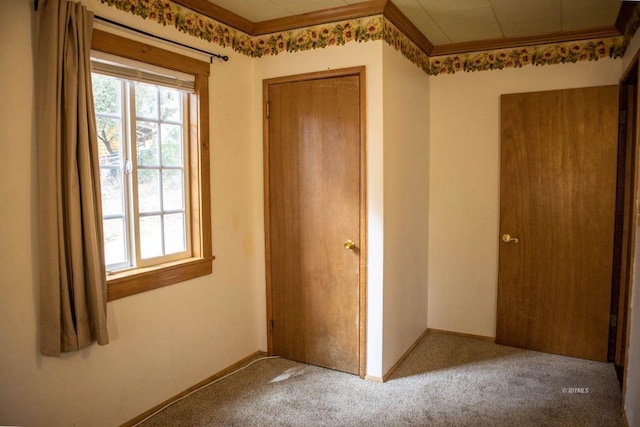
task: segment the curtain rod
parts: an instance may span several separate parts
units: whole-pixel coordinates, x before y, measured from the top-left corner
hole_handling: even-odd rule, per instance
[[[229,56],[214,53],[197,48],[172,40],[126,25],[97,15],[96,14],[95,19],[103,22],[123,28],[137,33],[169,43],[176,45],[199,52],[210,56],[210,63],[213,63],[213,57],[219,58],[226,62],[229,60]]]
[[[200,49],[153,34],[118,22],[114,21],[110,19],[95,15],[95,19],[116,26],[153,38],[169,43],[202,53],[210,56],[210,63],[213,63],[213,58],[215,57],[227,62],[230,58],[226,55],[222,55]],[[34,0],[34,8],[37,12],[39,0]]]

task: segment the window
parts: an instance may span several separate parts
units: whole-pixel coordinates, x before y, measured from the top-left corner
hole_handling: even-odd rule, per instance
[[[92,41],[92,79],[99,149],[103,215],[103,229],[109,300],[115,299],[211,273],[212,257],[211,253],[208,150],[208,80],[209,64],[96,30]]]
[[[188,169],[188,158],[186,154],[188,128],[186,119],[188,94],[176,89],[153,85],[100,74],[100,63],[96,63],[92,77],[100,160],[101,181],[106,267],[109,272],[140,266],[151,265],[190,256],[188,209],[184,199],[188,192],[188,182],[185,178],[185,173]]]

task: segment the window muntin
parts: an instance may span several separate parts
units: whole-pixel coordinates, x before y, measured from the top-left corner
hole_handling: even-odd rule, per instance
[[[189,206],[186,199],[189,193],[188,166],[188,94],[182,90],[134,81],[93,71],[94,95],[99,146],[103,211],[103,228],[105,240],[105,262],[108,271],[112,272],[164,263],[190,257],[191,253],[190,237]]]

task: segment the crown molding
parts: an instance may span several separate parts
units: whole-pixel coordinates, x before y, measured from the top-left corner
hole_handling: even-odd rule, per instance
[[[428,56],[441,56],[554,43],[558,43],[620,36],[626,33],[638,6],[638,1],[623,1],[615,26],[602,27],[576,31],[558,32],[530,36],[462,42],[434,46],[428,39],[391,0],[373,0],[276,19],[258,22],[253,22],[222,7],[216,5],[207,0],[173,0],[173,2],[241,31],[250,36],[259,36],[346,20],[381,15],[392,23],[412,42]]]
[[[427,38],[408,18],[392,1],[387,1],[383,13],[384,17],[390,21],[426,54],[430,55],[434,48],[434,46]]]
[[[249,20],[222,7],[216,5],[206,0],[173,0],[173,2],[177,4],[202,14],[212,19],[241,31],[249,35],[254,35],[254,28],[256,24]]]
[[[618,15],[615,24],[615,26],[620,33],[621,34],[625,35],[627,31],[628,26],[638,5],[638,1],[623,1]]]
[[[307,27],[345,20],[361,18],[382,14],[389,0],[371,0],[339,7],[326,9],[292,16],[265,21],[255,23],[254,31],[253,35],[262,35]]]
[[[256,36],[291,30],[334,22],[383,14],[389,0],[373,0],[296,15],[259,22],[253,22],[222,7],[216,5],[206,0],[172,0],[177,4],[202,14],[217,21],[230,26],[252,36]]]
[[[243,32],[252,36],[257,36],[286,31],[312,26],[377,15],[382,15],[390,21],[426,54],[430,54],[435,47],[391,0],[371,0],[334,8],[327,9],[276,19],[258,22],[253,22],[206,0],[172,0],[177,4],[185,7]]]

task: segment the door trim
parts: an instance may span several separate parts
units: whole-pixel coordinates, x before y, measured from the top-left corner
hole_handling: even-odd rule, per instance
[[[637,188],[639,168],[638,167],[640,151],[637,126],[640,119],[640,109],[638,105],[640,101],[640,52],[637,52],[628,66],[620,80],[621,91],[626,90],[635,85],[635,102],[627,105],[627,124],[621,124],[619,144],[624,139],[625,143],[631,145],[632,149],[627,151],[627,156],[633,157],[629,163],[626,157],[620,160],[618,167],[624,167],[628,162],[631,169],[624,178],[624,184],[625,190],[631,189],[630,197],[622,203],[622,215],[629,215],[631,219],[629,229],[617,235],[616,239],[626,237],[630,243],[624,246],[617,255],[620,259],[613,258],[619,263],[626,258],[626,265],[620,265],[621,272],[618,276],[619,283],[615,283],[615,275],[613,286],[618,286],[622,292],[626,293],[626,298],[616,300],[618,319],[616,328],[620,330],[625,322],[629,322],[631,318],[631,306],[634,276],[640,273],[634,270],[636,251],[636,230],[638,223],[638,207],[636,203],[639,189]],[[624,413],[628,375],[629,353],[628,354],[631,326],[626,326],[626,333],[617,333],[614,343],[616,359],[621,358],[623,363],[622,382],[622,397],[621,406]],[[618,354],[620,347],[623,347],[622,354]]]
[[[266,326],[268,349],[268,354],[273,356],[273,339],[270,328],[270,322],[273,317],[271,273],[270,219],[269,156],[270,152],[269,137],[269,121],[267,115],[267,107],[269,100],[269,87],[276,84],[325,79],[350,76],[358,76],[359,80],[360,100],[360,214],[359,222],[360,232],[359,240],[359,341],[359,377],[364,378],[366,374],[366,346],[367,268],[367,230],[366,141],[366,66],[348,68],[273,78],[263,80],[263,155],[264,191],[265,250],[266,296],[267,313]]]

